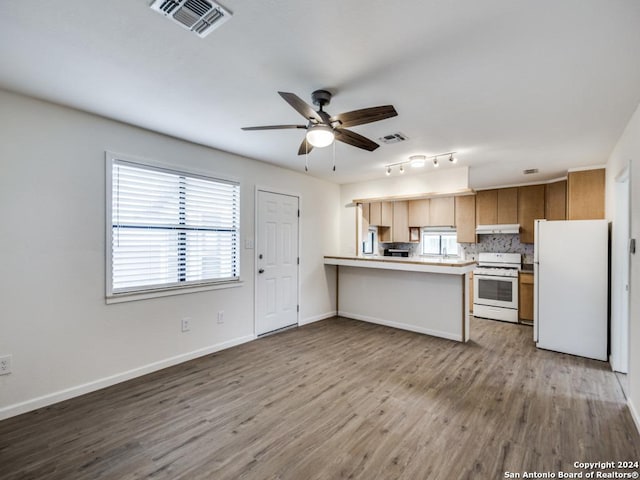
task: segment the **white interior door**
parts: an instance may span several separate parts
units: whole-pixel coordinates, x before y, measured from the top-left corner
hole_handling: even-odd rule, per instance
[[[297,324],[298,318],[298,217],[299,197],[258,190],[258,221],[256,251],[257,256],[256,305],[256,334],[259,335]]]

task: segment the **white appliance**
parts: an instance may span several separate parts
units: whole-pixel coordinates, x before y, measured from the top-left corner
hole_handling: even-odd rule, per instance
[[[607,361],[608,252],[608,224],[606,220],[549,221],[536,220],[535,227],[534,274],[534,340],[539,348]]]
[[[473,315],[477,317],[499,320],[518,323],[518,273],[521,267],[521,255],[514,253],[480,253],[478,259],[478,266],[474,271],[474,306]]]

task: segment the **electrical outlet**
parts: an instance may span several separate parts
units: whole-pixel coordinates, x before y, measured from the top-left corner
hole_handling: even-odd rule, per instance
[[[182,332],[186,332],[190,331],[191,325],[191,318],[190,318],[186,317],[188,318],[183,318],[181,322],[181,330]]]
[[[224,322],[224,311],[220,310],[222,311],[218,311],[217,318],[217,323],[219,324],[223,324]]]
[[[6,355],[1,357],[0,358],[0,375],[3,375],[10,374],[12,369],[12,355]]]

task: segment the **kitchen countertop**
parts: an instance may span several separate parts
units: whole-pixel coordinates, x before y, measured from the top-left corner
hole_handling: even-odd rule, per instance
[[[438,259],[419,257],[360,256],[324,256],[325,264],[344,266],[385,269],[388,270],[412,271],[428,273],[435,273],[461,275],[472,272],[476,265],[476,261],[463,260],[450,258],[444,259]]]

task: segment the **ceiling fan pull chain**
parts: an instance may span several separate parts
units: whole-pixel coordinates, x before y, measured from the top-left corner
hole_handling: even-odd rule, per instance
[[[336,143],[334,140],[333,145],[333,170],[335,173],[336,169]]]
[[[308,149],[308,143],[309,142],[305,141],[305,172],[308,172],[308,156],[309,158]]]

